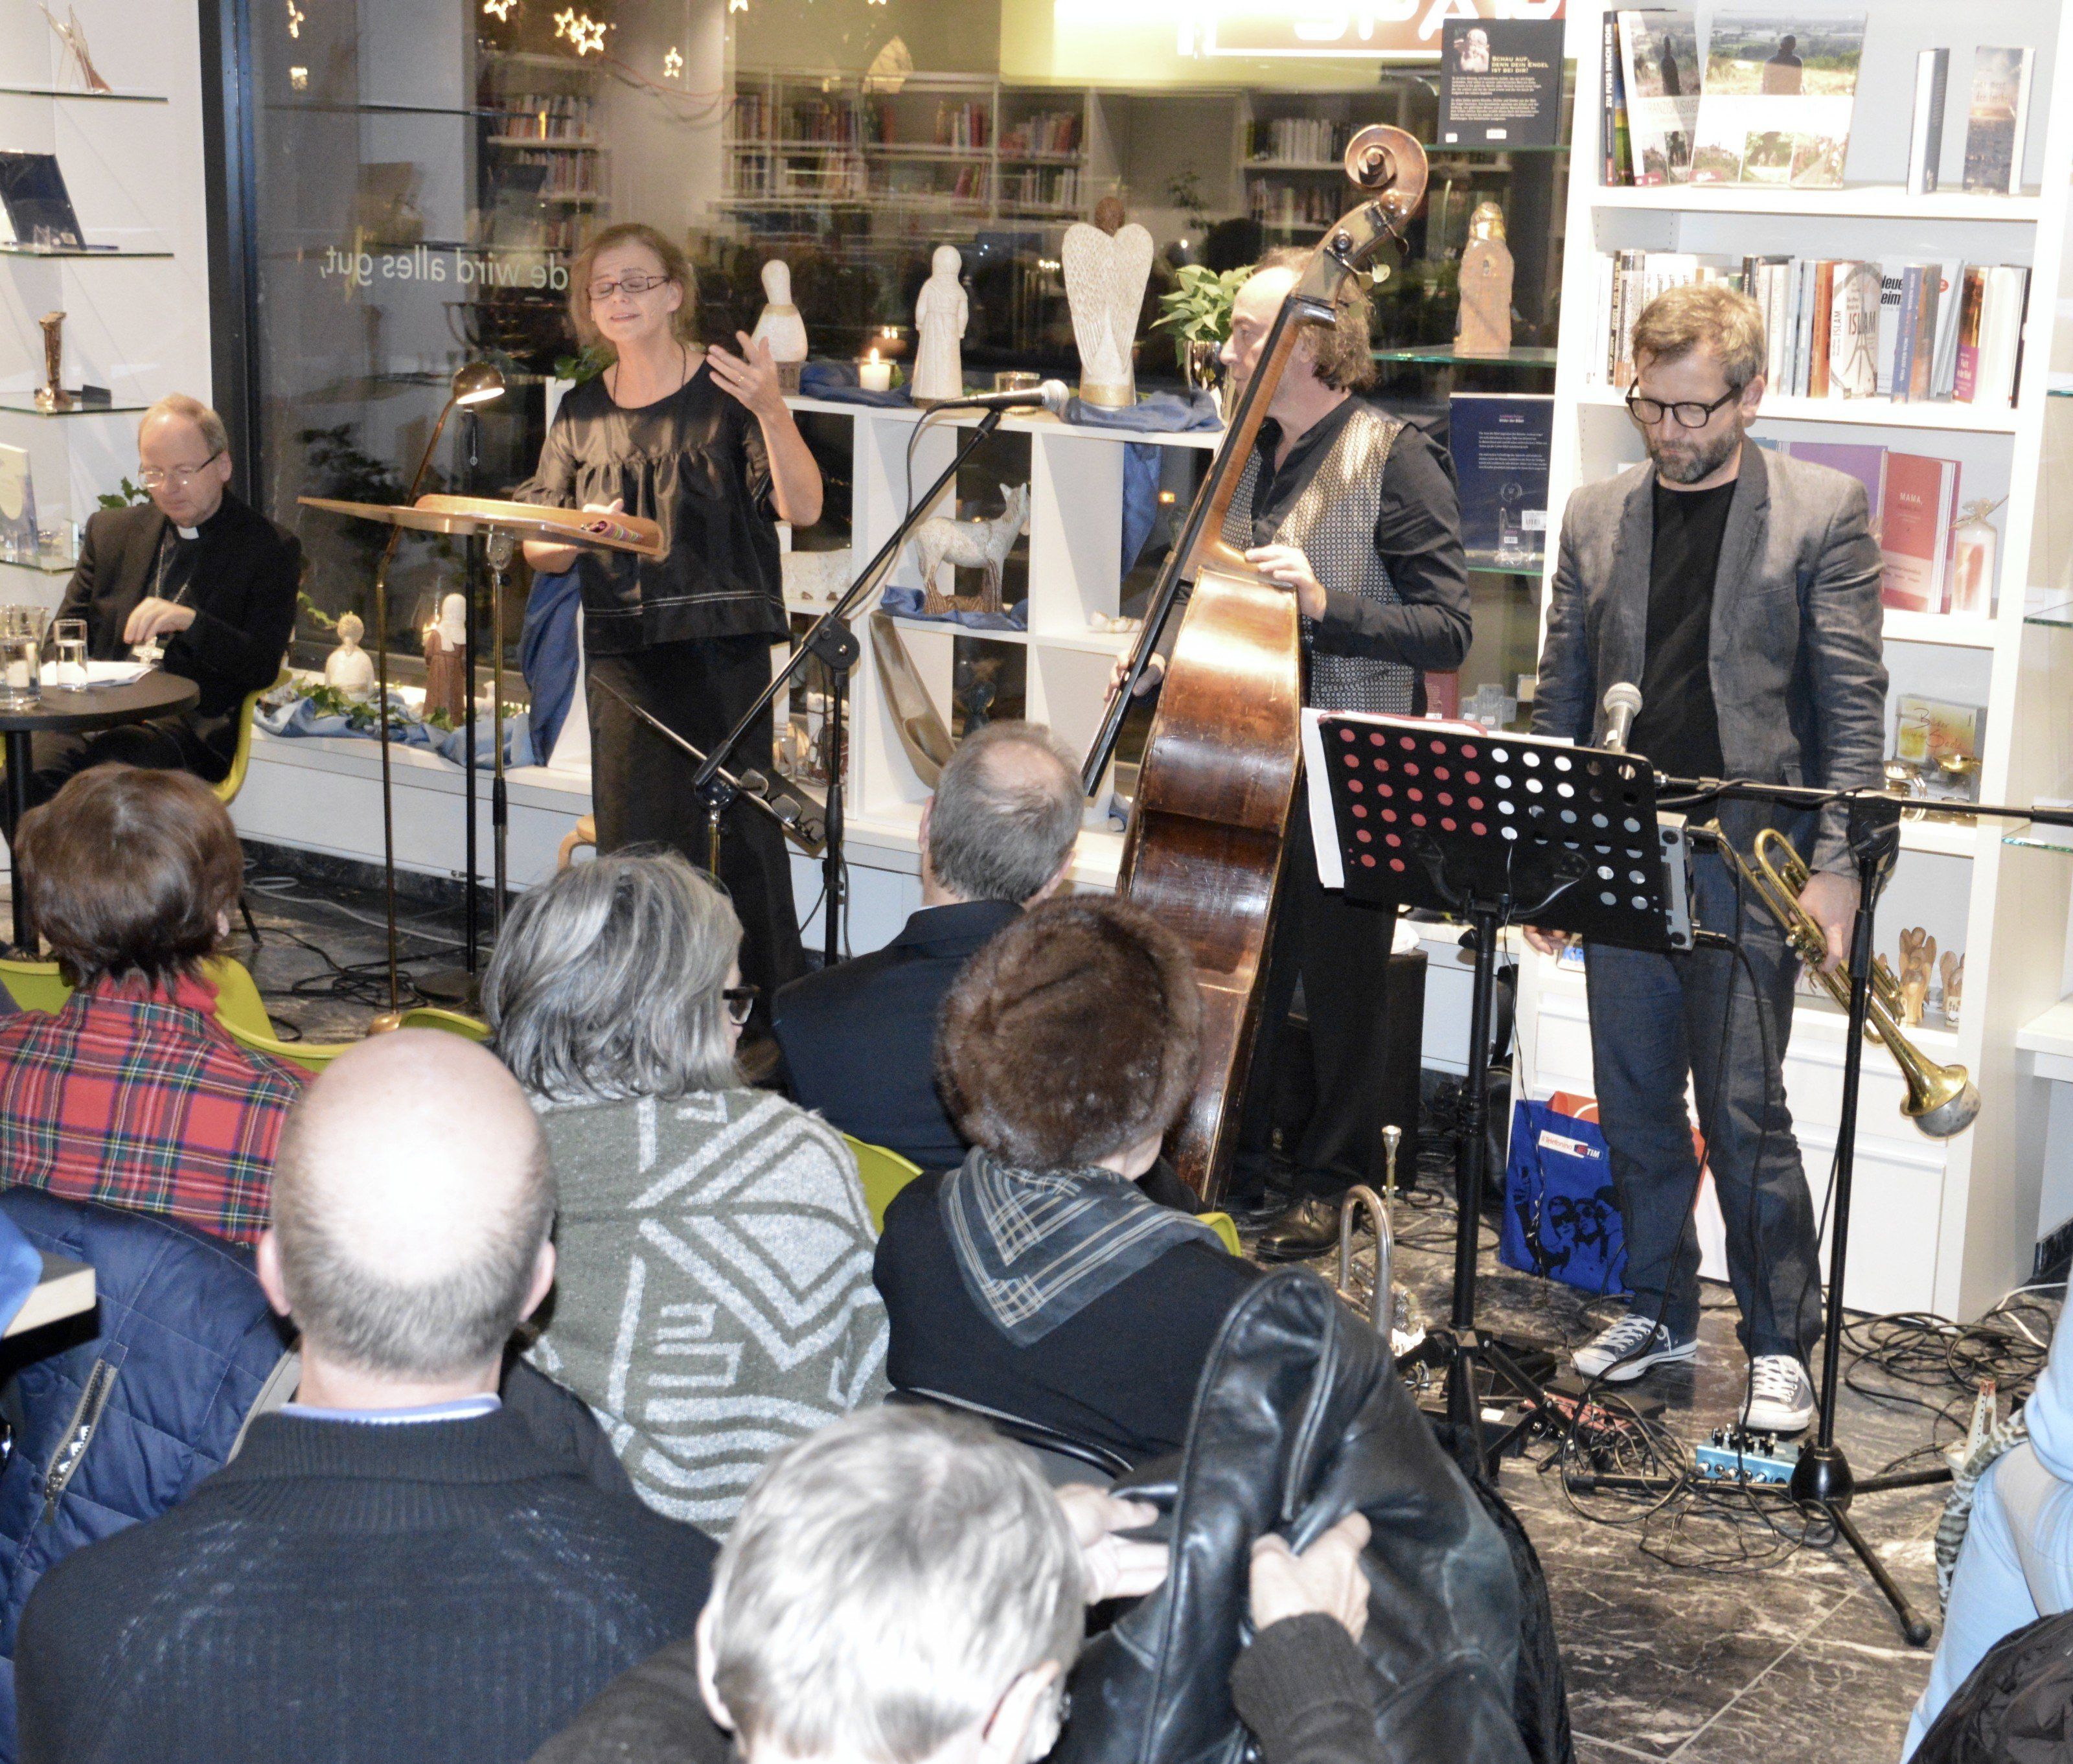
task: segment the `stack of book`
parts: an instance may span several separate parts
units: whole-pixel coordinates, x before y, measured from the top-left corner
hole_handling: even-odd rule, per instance
[[[1792,456],[1840,470],[1858,480],[1865,488],[1871,527],[1882,553],[1881,600],[1890,608],[1910,612],[1985,616],[1992,612],[1993,584],[1960,573],[1954,566],[1961,467],[1957,460],[1906,453],[1862,443],[1795,441],[1784,450]]]
[[[1600,259],[1597,292],[1605,383],[1623,390],[1633,382],[1633,328],[1646,303],[1668,288],[1692,282],[1721,282],[1749,295],[1762,313],[1767,339],[1766,381],[1774,394],[1820,398],[1887,398],[1896,402],[1952,400],[1986,409],[2012,409],[2020,378],[2022,323],[2030,272],[2023,266],[1968,264],[1951,259],[1885,265],[1864,261],[1750,255],[1737,261],[1683,253],[1629,250]]]

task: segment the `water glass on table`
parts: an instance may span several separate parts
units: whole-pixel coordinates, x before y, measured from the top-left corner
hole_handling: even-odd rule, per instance
[[[52,686],[60,689],[80,689],[89,684],[87,622],[82,619],[61,619],[53,622],[49,634],[49,645],[53,659]]]
[[[41,645],[30,628],[14,620],[0,620],[0,708],[19,710],[34,707],[40,699],[39,662]]]

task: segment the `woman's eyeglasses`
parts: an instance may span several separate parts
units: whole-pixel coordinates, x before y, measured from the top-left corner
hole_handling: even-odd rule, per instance
[[[670,277],[635,274],[624,276],[616,280],[594,281],[588,285],[587,295],[592,304],[609,301],[616,294],[622,291],[637,298],[670,281]]]
[[[754,986],[742,986],[723,989],[721,996],[730,1020],[736,1026],[745,1025],[760,994],[760,989]]]

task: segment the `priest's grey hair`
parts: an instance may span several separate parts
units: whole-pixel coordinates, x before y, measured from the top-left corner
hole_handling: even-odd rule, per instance
[[[483,983],[483,1002],[497,1053],[521,1085],[536,1094],[566,1101],[677,1097],[729,1087],[739,1082],[722,991],[741,941],[740,923],[726,895],[679,854],[616,853],[569,868],[522,896],[509,916]]]
[[[706,1617],[713,1683],[736,1725],[741,1756],[763,1745],[799,1760],[842,1754],[888,1764],[921,1764],[954,1736],[987,1721],[1014,1681],[1048,1660],[1070,1667],[1086,1626],[1080,1553],[1063,1510],[1028,1453],[972,1420],[924,1407],[884,1406],[858,1411],[778,1453],[749,1492],[717,1561]]]
[[[992,723],[964,737],[939,778],[930,810],[928,848],[932,872],[941,885],[966,900],[1025,904],[1052,880],[1075,849],[1085,806],[1075,758],[1045,726],[1016,719]]]

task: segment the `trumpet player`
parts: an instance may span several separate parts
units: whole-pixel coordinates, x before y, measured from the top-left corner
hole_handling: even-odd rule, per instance
[[[1535,733],[1601,740],[1605,688],[1638,682],[1642,699],[1628,745],[1669,777],[1730,777],[1845,789],[1881,782],[1886,674],[1881,658],[1881,551],[1869,533],[1865,491],[1848,475],[1757,447],[1745,439],[1765,392],[1766,330],[1756,303],[1717,283],[1667,291],[1644,308],[1633,336],[1636,377],[1626,402],[1648,461],[1575,492],[1564,513],[1533,725]],[[1573,1357],[1585,1377],[1622,1383],[1696,1354],[1699,1252],[1692,1216],[1699,1175],[1684,1097],[1692,1079],[1725,1226],[1729,1267],[1749,1369],[1743,1419],[1752,1431],[1799,1432],[1815,1412],[1807,1360],[1823,1322],[1815,1219],[1781,1078],[1799,965],[1778,923],[1752,903],[1741,909],[1724,860],[1708,853],[1694,862],[1695,913],[1742,946],[1671,956],[1593,946],[1585,953],[1595,1086],[1624,1226],[1630,1309]],[[1858,890],[1840,807],[1801,814],[1728,802],[1718,818],[1741,851],[1765,823],[1786,832],[1810,871],[1799,902],[1823,934],[1830,971],[1845,956]],[[1533,947],[1554,954],[1560,936],[1528,931]]]

